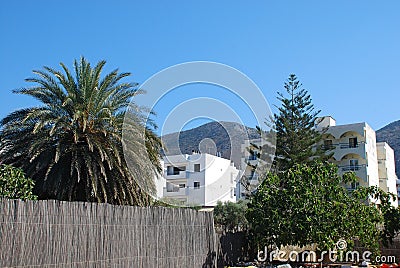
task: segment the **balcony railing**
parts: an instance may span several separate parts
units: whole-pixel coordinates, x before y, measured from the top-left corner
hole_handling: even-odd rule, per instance
[[[187,175],[187,171],[180,171],[178,172],[167,172],[165,173],[167,177],[178,178],[185,178],[189,175]]]
[[[354,148],[358,148],[361,143],[362,142],[359,142],[355,143],[339,143],[339,145],[341,149]]]
[[[188,187],[181,188],[177,186],[175,187],[168,188],[170,187],[164,187],[163,189],[165,197],[166,196],[184,195],[188,195],[187,194]]]
[[[259,177],[259,175],[257,174],[253,174],[255,175],[245,176],[246,180],[251,181],[258,181]]]
[[[252,155],[248,157],[246,157],[247,162],[248,161],[252,161],[257,160],[257,156],[253,155]]]
[[[324,150],[332,150],[336,148],[337,147],[333,144],[329,144],[331,145],[321,145],[321,149]]]
[[[364,165],[347,165],[343,166],[340,166],[341,170],[344,171],[357,171],[366,166]]]
[[[358,189],[358,187],[346,187],[346,189],[350,192],[352,192]]]
[[[166,191],[169,192],[179,192],[180,188],[181,187],[176,186],[178,187],[166,188],[165,186]]]
[[[357,148],[361,146],[359,145],[366,143],[364,142],[358,142],[356,143],[346,143],[328,144],[324,144],[319,147],[323,150],[332,150],[337,148],[344,149],[353,148]]]

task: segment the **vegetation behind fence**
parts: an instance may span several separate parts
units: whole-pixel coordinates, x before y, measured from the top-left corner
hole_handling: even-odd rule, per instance
[[[43,201],[27,201],[0,199],[0,267],[7,267],[164,267],[210,267],[215,261],[215,235],[213,227],[213,214],[208,212],[200,212],[188,209],[175,209],[159,207],[148,208],[77,202]]]

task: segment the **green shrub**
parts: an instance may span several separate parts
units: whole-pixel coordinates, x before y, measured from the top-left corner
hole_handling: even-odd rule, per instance
[[[21,169],[8,165],[0,165],[0,197],[12,199],[21,199],[25,200],[27,199],[32,200],[36,200],[38,196],[33,195],[32,191],[34,186],[34,181],[31,179],[26,177],[24,173]]]

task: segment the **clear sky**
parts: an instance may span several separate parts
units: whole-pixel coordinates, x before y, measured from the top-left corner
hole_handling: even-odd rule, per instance
[[[324,1],[56,1],[16,1],[2,1],[0,8],[0,101],[0,118],[16,109],[37,104],[30,97],[12,94],[10,90],[26,86],[24,79],[31,76],[31,70],[45,66],[58,67],[59,62],[63,62],[72,68],[73,60],[83,55],[93,63],[104,58],[107,62],[107,72],[117,67],[122,71],[132,72],[132,81],[143,83],[152,75],[169,66],[189,61],[212,61],[227,64],[246,74],[258,85],[271,105],[276,104],[276,91],[283,91],[283,83],[290,73],[295,73],[312,96],[314,105],[322,111],[320,115],[332,115],[341,124],[366,121],[376,130],[393,121],[400,119],[400,84],[398,80],[400,69],[400,1],[350,1],[346,0]],[[158,108],[158,124],[162,124],[166,114],[183,100],[182,94],[178,94],[182,99],[170,97],[166,105]],[[240,114],[241,108],[225,96],[220,99],[225,100]],[[210,87],[197,84],[197,90],[205,94]],[[195,96],[188,93],[188,98]],[[246,123],[252,126],[251,120]]]

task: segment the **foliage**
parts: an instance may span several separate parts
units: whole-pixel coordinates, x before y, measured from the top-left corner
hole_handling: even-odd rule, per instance
[[[279,114],[275,114],[271,120],[276,132],[276,154],[274,166],[277,171],[285,171],[296,164],[305,163],[316,157],[323,159],[328,159],[324,151],[314,146],[322,139],[322,133],[318,131],[314,128],[318,115],[320,111],[316,111],[313,106],[311,97],[294,74],[291,74],[285,83],[284,87],[289,97],[278,91],[278,99],[281,103],[281,107],[278,107]]]
[[[9,165],[4,165],[0,165],[0,197],[8,198],[11,199],[36,200],[37,196],[33,195],[32,191],[34,186],[34,181],[31,179],[26,177],[22,170]]]
[[[243,200],[239,200],[237,203],[231,202],[227,202],[223,203],[219,201],[214,208],[214,222],[217,228],[224,230],[226,232],[234,232],[246,230],[248,226],[248,222],[245,215],[247,208],[247,202]]]
[[[400,208],[392,206],[392,201],[398,200],[394,194],[386,192],[377,186],[367,188],[363,189],[375,200],[379,200],[377,206],[383,218],[381,225],[380,232],[380,241],[386,246],[387,246],[394,241],[392,240],[400,234]]]
[[[384,220],[377,207],[368,205],[366,201],[371,192],[369,188],[361,188],[350,193],[343,185],[356,180],[354,173],[347,173],[342,177],[338,175],[336,166],[327,162],[315,161],[311,163],[297,164],[286,171],[268,175],[256,192],[248,206],[247,217],[251,227],[251,231],[254,236],[256,244],[261,246],[270,245],[282,246],[291,245],[305,246],[315,243],[320,250],[334,249],[338,240],[345,239],[350,247],[357,237],[362,245],[373,250],[377,250],[380,233],[377,227]]]
[[[105,202],[116,204],[145,205],[149,203],[151,197],[139,187],[137,180],[146,181],[154,189],[154,174],[161,169],[157,157],[161,143],[146,124],[142,109],[130,100],[143,92],[137,89],[137,83],[120,82],[130,73],[119,73],[117,69],[102,76],[102,71],[106,61],[101,61],[93,68],[83,56],[79,61],[75,60],[73,73],[61,62],[62,72],[46,66],[43,70],[32,71],[36,76],[25,81],[35,84],[31,87],[14,90],[15,93],[32,96],[40,102],[41,106],[18,110],[1,120],[0,137],[1,141],[0,156],[3,162],[22,168],[36,182],[34,191],[42,199],[53,199],[73,201],[82,201]],[[132,164],[136,169],[129,169],[124,159],[122,140],[123,126],[145,141],[147,152],[139,144],[127,153]],[[128,111],[131,116],[124,124],[124,116]],[[150,156],[151,162],[145,156],[146,152]]]

